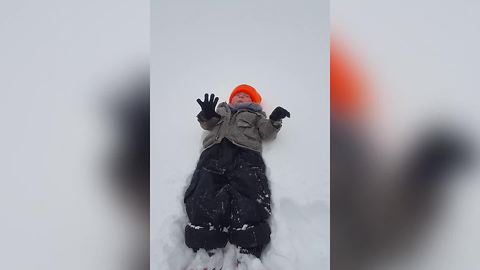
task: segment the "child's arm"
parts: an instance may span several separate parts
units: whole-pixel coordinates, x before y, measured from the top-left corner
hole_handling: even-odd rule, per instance
[[[282,125],[282,119],[286,117],[290,117],[290,113],[282,107],[278,107],[274,109],[268,120],[264,115],[259,119],[257,124],[260,135],[262,139],[267,140],[274,140]]]
[[[197,99],[197,103],[201,106],[202,110],[197,116],[198,121],[199,121],[202,128],[206,130],[212,130],[215,125],[217,124],[220,119],[221,116],[216,112],[215,108],[217,104],[218,100],[218,97],[217,97],[213,94],[210,95],[210,99],[206,93],[204,99],[203,103],[200,99]]]
[[[197,119],[199,122],[201,127],[206,130],[212,130],[218,122],[220,119],[220,117],[216,116],[209,118],[211,119],[206,119],[205,115],[204,115],[203,111],[197,115]]]
[[[272,121],[263,116],[258,120],[257,124],[260,135],[263,140],[272,140],[276,138],[276,136],[280,129],[282,125],[282,121],[281,120],[277,121]]]

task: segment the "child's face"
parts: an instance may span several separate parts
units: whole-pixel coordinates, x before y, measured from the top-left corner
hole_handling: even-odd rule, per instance
[[[232,99],[232,104],[240,103],[251,102],[252,102],[251,97],[247,94],[243,92],[238,92]]]

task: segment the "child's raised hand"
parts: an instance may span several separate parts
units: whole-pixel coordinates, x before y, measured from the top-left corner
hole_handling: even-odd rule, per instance
[[[207,93],[205,93],[204,100],[202,103],[201,99],[197,99],[197,102],[201,107],[203,113],[206,118],[209,119],[217,115],[217,113],[215,111],[216,106],[218,102],[219,98],[217,97],[213,94],[210,95],[210,100]]]
[[[277,121],[282,119],[286,117],[289,117],[290,119],[290,112],[285,109],[281,107],[276,107],[273,111],[269,117],[269,119],[273,121]]]

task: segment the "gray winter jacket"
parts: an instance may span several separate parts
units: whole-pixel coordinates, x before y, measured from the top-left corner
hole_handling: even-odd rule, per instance
[[[282,125],[282,121],[272,121],[266,118],[266,113],[262,110],[255,111],[248,109],[240,109],[234,112],[226,102],[223,102],[218,105],[216,111],[221,117],[214,117],[208,120],[203,117],[201,112],[198,116],[198,120],[202,128],[209,131],[203,142],[203,148],[206,149],[216,144],[221,142],[224,137],[239,146],[250,149],[258,152],[262,152],[262,140],[274,140]]]

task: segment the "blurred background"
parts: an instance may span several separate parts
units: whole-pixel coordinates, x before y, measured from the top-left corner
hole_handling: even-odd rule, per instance
[[[148,269],[148,203],[149,95],[149,1],[111,0],[91,1],[7,1],[0,1],[0,121],[1,125],[0,154],[0,214],[0,269]]]
[[[480,40],[476,34],[480,21],[477,16],[480,4],[472,1],[415,1],[389,2],[373,0],[361,1],[331,0],[331,160],[331,241],[331,269],[474,269],[479,267],[476,252],[479,239],[477,229],[480,224],[478,204],[480,189],[477,153],[479,138],[479,120],[477,63],[480,58],[478,51]]]
[[[61,1],[4,0],[0,2],[0,121],[1,125],[0,152],[0,214],[0,269],[147,269],[149,258],[149,101],[150,1],[102,0],[93,2]],[[375,0],[330,0],[331,42],[331,135],[330,139],[331,201],[331,269],[476,269],[480,219],[478,196],[480,192],[477,152],[480,135],[479,120],[477,64],[479,60],[478,15],[480,4],[474,1],[403,1],[398,3]],[[210,86],[228,89],[234,80]],[[313,68],[308,74],[315,74],[324,81],[325,74]],[[329,193],[319,189],[311,192],[328,199]],[[285,37],[285,44],[302,43]],[[280,91],[285,97],[290,92]]]

